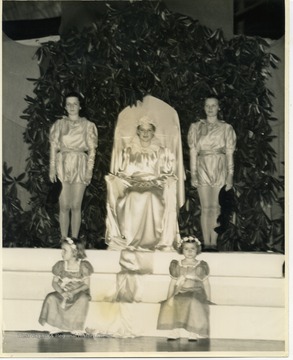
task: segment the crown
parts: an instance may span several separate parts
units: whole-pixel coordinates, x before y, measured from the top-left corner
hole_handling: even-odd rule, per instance
[[[65,240],[73,249],[76,249],[76,245],[72,239],[68,237],[66,237]]]
[[[137,120],[137,126],[146,125],[150,125],[150,124],[156,127],[156,123],[153,119],[146,115],[142,117]]]
[[[178,241],[178,246],[181,247],[185,242],[194,241],[195,241],[195,243],[199,246],[201,246],[201,243],[197,237],[193,236],[185,236],[187,237],[180,238]]]

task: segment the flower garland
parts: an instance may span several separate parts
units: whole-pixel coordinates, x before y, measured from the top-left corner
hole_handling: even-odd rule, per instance
[[[186,236],[182,238],[181,238],[177,241],[178,245],[178,247],[180,247],[186,242],[194,241],[198,246],[201,246],[201,243],[197,237],[193,236]]]
[[[65,240],[73,249],[76,249],[76,245],[72,239],[68,237],[66,237]]]

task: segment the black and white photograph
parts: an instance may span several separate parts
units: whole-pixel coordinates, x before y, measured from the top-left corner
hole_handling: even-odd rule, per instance
[[[1,357],[216,357],[289,357],[289,324],[288,179],[288,18],[289,0],[68,0],[40,1],[2,0],[2,312]]]

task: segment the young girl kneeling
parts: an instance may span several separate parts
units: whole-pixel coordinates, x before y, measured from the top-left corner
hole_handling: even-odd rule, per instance
[[[76,335],[79,335],[84,332],[84,326],[91,298],[90,293],[90,276],[93,272],[93,267],[88,261],[83,259],[86,257],[83,243],[77,240],[67,238],[62,241],[62,258],[64,259],[59,261],[53,266],[52,271],[54,275],[52,285],[56,292],[49,293],[45,298],[39,319],[40,324],[45,325],[46,322],[50,327],[50,333],[54,333],[62,331],[69,331]]]
[[[200,338],[208,338],[209,332],[209,311],[210,287],[208,278],[209,274],[209,269],[208,265],[205,261],[195,259],[200,252],[201,246],[200,242],[196,237],[184,237],[177,251],[185,256],[182,261],[172,260],[169,268],[171,279],[168,292],[168,296],[166,300],[162,302],[159,315],[157,328],[163,330],[171,330],[168,340],[177,340],[180,336],[180,329],[186,329],[189,333],[189,341],[195,341]]]

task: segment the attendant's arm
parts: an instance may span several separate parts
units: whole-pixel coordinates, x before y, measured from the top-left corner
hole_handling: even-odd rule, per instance
[[[229,153],[227,154],[226,155],[227,168],[226,185],[226,191],[230,190],[233,186],[233,182],[234,168],[234,164],[233,153]]]
[[[50,149],[50,156],[49,173],[49,177],[51,182],[56,182],[57,178],[56,177],[56,160],[57,150],[56,146],[53,145],[55,144],[51,144]]]
[[[191,185],[195,187],[199,186],[198,185],[197,165],[197,153],[195,149],[196,148],[191,148],[190,151],[190,162],[191,180]]]
[[[190,150],[190,161],[191,181],[191,185],[195,187],[199,186],[198,185],[197,165],[197,158],[196,139],[196,129],[195,124],[192,124],[189,129],[188,134],[188,143]]]
[[[92,178],[94,165],[95,162],[96,150],[95,148],[94,148],[92,148],[88,150],[88,159],[87,163],[86,180],[89,184]]]
[[[89,184],[92,178],[94,165],[95,161],[97,144],[98,142],[98,135],[96,126],[92,123],[91,123],[89,128],[88,131],[87,144],[88,142],[88,156],[87,161],[86,180]]]
[[[232,126],[230,124],[227,128],[226,139],[226,169],[227,173],[226,178],[226,191],[230,190],[233,186],[234,165],[234,157],[233,155],[235,150],[236,144],[236,135],[234,130]]]
[[[56,182],[57,180],[56,162],[57,152],[59,149],[59,145],[60,127],[61,122],[57,120],[52,126],[50,130],[49,138],[50,146],[50,154],[49,173],[49,177],[51,182]]]

